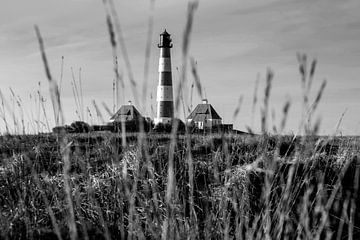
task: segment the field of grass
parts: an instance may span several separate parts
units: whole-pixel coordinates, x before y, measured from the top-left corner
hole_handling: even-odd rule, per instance
[[[0,217],[1,239],[77,239],[134,239],[188,239],[358,239],[360,235],[360,196],[358,191],[360,170],[360,143],[358,138],[337,138],[331,139],[318,137],[296,138],[289,136],[245,136],[217,135],[177,136],[175,140],[169,135],[128,136],[125,145],[121,136],[111,133],[75,134],[63,136],[67,142],[66,149],[62,149],[57,135],[2,136],[0,147]]]

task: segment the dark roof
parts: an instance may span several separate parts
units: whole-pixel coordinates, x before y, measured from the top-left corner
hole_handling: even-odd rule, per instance
[[[196,107],[187,118],[188,119],[193,119],[198,121],[202,121],[206,118],[207,119],[222,119],[215,110],[212,106],[211,104],[198,104]],[[198,120],[198,119],[202,119],[203,120]],[[205,117],[202,117],[203,116]]]
[[[118,111],[110,118],[110,120],[121,121],[126,121],[137,120],[141,118],[142,116],[136,108],[132,105],[122,105]]]

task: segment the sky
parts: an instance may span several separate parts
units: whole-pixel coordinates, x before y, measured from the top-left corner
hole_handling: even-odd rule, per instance
[[[288,119],[284,133],[298,133],[302,114],[302,89],[296,53],[307,54],[308,60],[317,59],[317,66],[310,96],[310,103],[314,100],[323,80],[328,81],[320,103],[312,118],[312,122],[321,121],[319,134],[360,135],[360,2],[356,0],[222,0],[200,0],[195,15],[192,29],[189,56],[196,60],[198,72],[205,95],[199,97],[197,90],[193,92],[193,108],[206,97],[226,123],[233,123],[235,128],[243,130],[250,126],[256,133],[260,131],[260,111],[263,101],[267,69],[271,69],[274,73],[270,98],[269,129],[280,124],[283,115],[282,109],[286,101],[291,101]],[[96,116],[92,101],[96,101],[106,122],[110,117],[102,106],[103,101],[113,112],[113,68],[112,51],[107,28],[105,10],[101,0],[66,0],[62,1],[48,0],[0,0],[0,89],[9,108],[5,115],[7,122],[13,122],[12,113],[19,119],[24,115],[28,132],[40,129],[34,122],[44,122],[40,130],[45,128],[45,116],[35,97],[39,89],[45,100],[44,107],[51,128],[54,124],[48,85],[34,29],[35,24],[39,27],[43,37],[52,75],[60,84],[62,56],[64,58],[61,96],[66,124],[78,119],[75,100],[72,88],[72,70],[77,80],[81,68],[82,89],[84,105],[89,107],[91,115],[85,113],[84,120],[94,124],[100,121]],[[155,117],[159,50],[157,46],[159,35],[165,28],[172,36],[174,46],[171,51],[174,91],[174,96],[178,94],[177,88],[182,61],[182,39],[185,26],[188,1],[164,0],[154,0],[154,11],[150,10],[150,1],[124,0],[115,3],[139,93],[142,89],[149,16],[153,14],[154,22],[149,63],[149,72],[146,102],[135,106],[146,116]],[[119,68],[124,77],[125,89],[120,94],[120,104],[125,104],[129,101],[135,102],[131,89],[122,53],[118,50]],[[192,75],[188,71],[184,97],[185,105],[190,106]],[[256,79],[259,79],[258,102],[253,112],[253,101]],[[16,106],[10,88],[21,100],[21,108]],[[243,100],[238,116],[234,117],[234,112],[241,96]],[[1,109],[0,132],[5,132],[4,115]],[[179,118],[185,118],[181,108]]]

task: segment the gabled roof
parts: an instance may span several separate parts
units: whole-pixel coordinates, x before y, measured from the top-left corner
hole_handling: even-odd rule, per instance
[[[205,119],[222,119],[215,110],[212,106],[211,104],[198,104],[196,107],[187,118],[188,119],[192,119],[195,121],[202,121]],[[201,119],[203,120],[200,120]]]
[[[139,120],[142,116],[136,108],[132,105],[122,105],[118,111],[110,118],[110,120],[123,121]]]

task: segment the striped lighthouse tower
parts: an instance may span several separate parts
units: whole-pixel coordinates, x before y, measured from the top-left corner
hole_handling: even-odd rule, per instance
[[[157,89],[157,115],[154,121],[156,125],[160,123],[170,123],[174,116],[173,94],[172,85],[171,60],[170,50],[173,46],[171,42],[170,34],[166,30],[160,34],[160,42],[157,46],[160,48],[159,69],[158,68],[159,74],[159,83]]]

